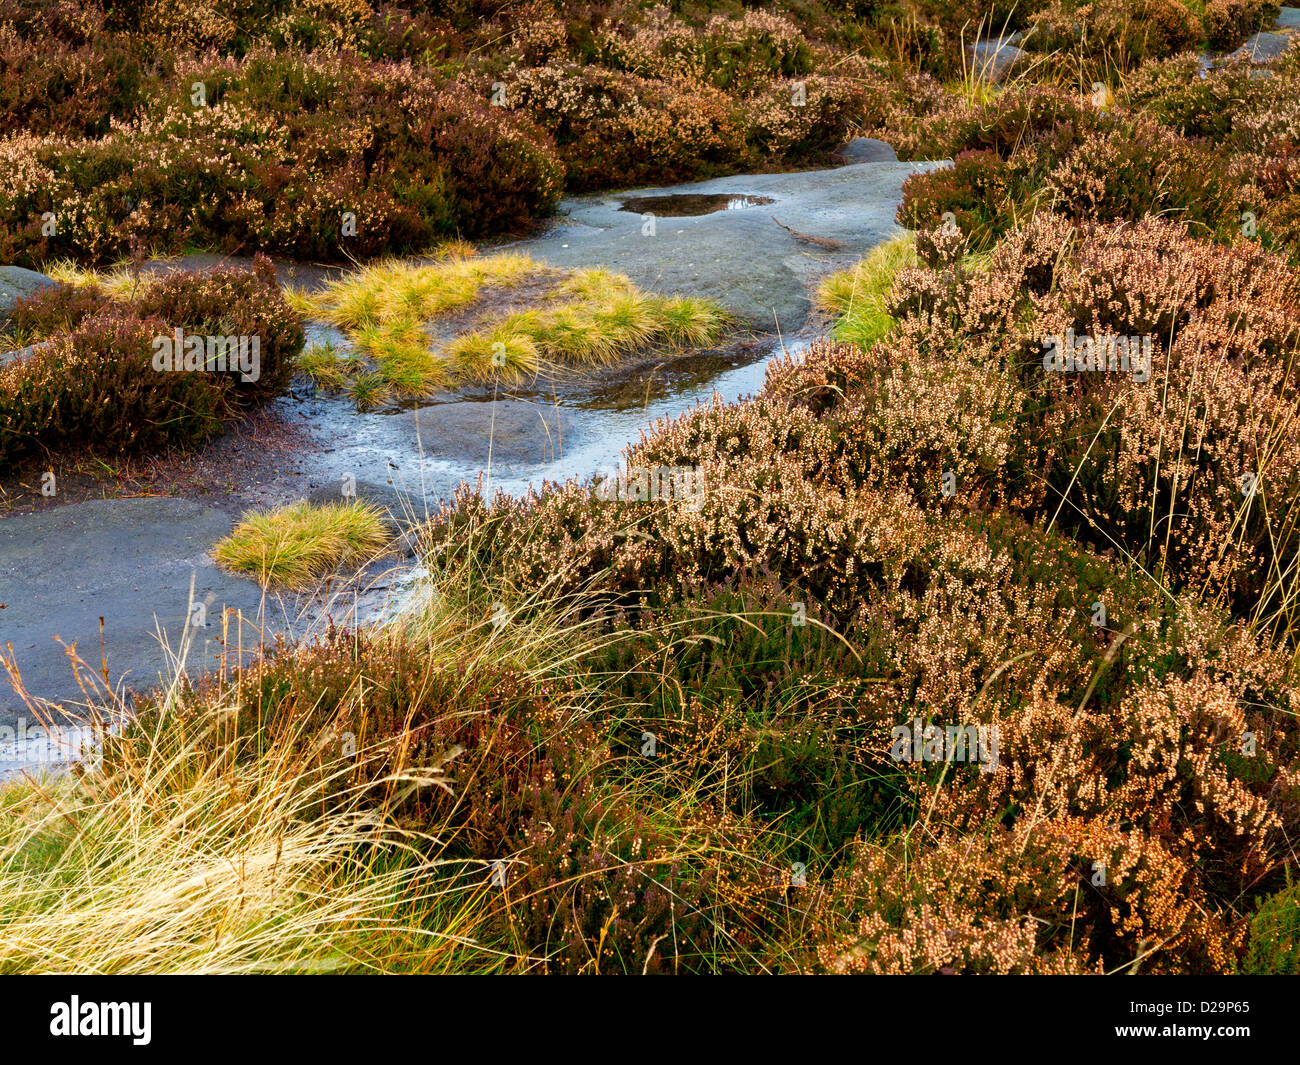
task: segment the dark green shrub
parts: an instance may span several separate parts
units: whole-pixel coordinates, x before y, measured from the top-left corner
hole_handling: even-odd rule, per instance
[[[1244,973],[1254,975],[1300,975],[1300,888],[1293,885],[1263,900],[1251,921],[1249,946],[1241,968]]]
[[[998,233],[1005,223],[1001,219],[1013,178],[1007,163],[993,150],[967,150],[956,155],[953,167],[910,176],[903,186],[903,199],[898,211],[898,222],[908,228],[919,229],[939,225],[945,213],[951,212],[960,231],[969,236],[972,247],[982,247]]]

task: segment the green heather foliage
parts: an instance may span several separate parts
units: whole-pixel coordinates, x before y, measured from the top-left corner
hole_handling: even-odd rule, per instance
[[[236,371],[228,373],[238,396],[259,402],[282,391],[293,375],[293,359],[303,347],[304,333],[299,316],[287,304],[276,281],[274,269],[267,257],[257,256],[251,269],[220,268],[202,272],[177,271],[147,285],[135,302],[141,314],[156,316],[183,329],[188,334],[259,337],[260,371],[257,381],[243,382]]]
[[[938,225],[946,214],[952,214],[951,222],[970,235],[975,246],[985,247],[996,234],[1011,182],[1009,165],[993,150],[966,150],[957,155],[951,169],[942,171],[940,175],[915,175],[905,182],[903,200],[898,211],[898,222],[912,229],[927,228]]]
[[[1251,935],[1249,948],[1242,967],[1244,973],[1255,975],[1300,975],[1300,893],[1294,885],[1262,901],[1258,911],[1251,921]]]

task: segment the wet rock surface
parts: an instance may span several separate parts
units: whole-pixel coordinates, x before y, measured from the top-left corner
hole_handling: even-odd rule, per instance
[[[562,219],[547,235],[508,246],[563,269],[605,265],[628,275],[641,288],[666,294],[679,293],[713,298],[752,330],[793,332],[801,328],[810,313],[806,285],[815,273],[824,272],[827,255],[815,255],[773,221],[773,216],[798,232],[834,239],[843,245],[838,257],[853,262],[897,231],[894,221],[903,183],[911,174],[932,169],[933,163],[872,162],[819,171],[726,177],[699,183],[635,191],[634,195],[713,195],[766,197],[773,203],[745,210],[726,210],[693,217],[655,219],[652,233],[640,216],[620,209],[631,193],[582,197],[564,201]]]
[[[1281,56],[1289,49],[1292,39],[1290,34],[1271,32],[1262,32],[1254,35],[1226,57],[1230,59],[1246,59],[1256,63],[1268,62]]]
[[[101,663],[99,618],[103,618],[103,651],[113,683],[123,678],[133,687],[148,687],[168,672],[168,656],[154,633],[159,629],[178,648],[189,616],[191,577],[194,583],[194,601],[204,604],[208,628],[197,629],[187,666],[198,671],[218,664],[221,609],[232,608],[255,620],[263,599],[258,583],[220,571],[207,555],[212,545],[231,529],[229,516],[182,499],[121,499],[90,501],[0,521],[0,643],[11,644],[26,689],[37,698],[77,702],[83,697],[60,639],[77,647],[77,653],[95,671]],[[6,684],[0,695],[0,724],[11,724],[22,708]],[[255,632],[245,636],[255,644]]]

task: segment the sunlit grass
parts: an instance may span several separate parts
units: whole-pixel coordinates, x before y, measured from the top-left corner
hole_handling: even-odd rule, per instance
[[[0,973],[130,974],[185,973],[439,972],[496,968],[499,960],[471,944],[482,895],[452,888],[449,870],[421,853],[425,841],[390,824],[382,811],[365,809],[355,798],[322,815],[307,808],[306,797],[319,779],[319,767],[296,764],[283,749],[240,763],[229,749],[212,754],[176,742],[175,725],[166,734],[150,736],[133,752],[124,744],[109,773],[0,786]]]
[[[908,233],[891,240],[872,250],[860,263],[848,270],[830,276],[821,283],[817,291],[817,304],[824,310],[841,316],[833,328],[834,339],[870,346],[893,329],[894,320],[887,310],[888,300],[894,277],[903,268],[917,265],[914,234]]]
[[[337,346],[329,342],[314,344],[305,349],[297,358],[297,369],[308,377],[323,391],[332,392],[343,390],[347,385],[350,375],[348,364]]]
[[[501,381],[507,383],[516,383],[536,374],[539,367],[538,347],[531,336],[513,331],[511,326],[503,323],[485,332],[463,335],[452,340],[443,351],[450,368],[457,378],[469,381]]]
[[[246,513],[233,531],[214,546],[213,556],[224,568],[251,576],[263,583],[298,589],[309,587],[315,580],[342,565],[367,561],[379,553],[388,542],[391,534],[380,509],[355,499],[317,506],[305,502],[279,508]]]
[[[719,340],[729,320],[717,303],[694,297],[667,297],[639,292],[627,277],[603,267],[581,269],[561,279],[537,306],[511,312],[470,332],[455,336],[437,352],[423,322],[473,303],[485,286],[509,286],[550,269],[524,256],[509,252],[475,259],[456,253],[433,265],[419,266],[393,259],[371,264],[335,281],[310,298],[297,293],[291,298],[304,313],[343,328],[358,357],[349,362],[331,350],[315,348],[298,361],[300,369],[326,391],[346,391],[362,411],[395,401],[426,398],[457,383],[520,383],[552,367],[608,366],[632,353],[656,345],[673,348],[705,347]]]
[[[45,265],[43,272],[57,282],[77,286],[94,285],[102,289],[111,296],[122,298],[129,297],[138,292],[147,284],[147,277],[136,275],[129,261],[123,260],[106,269],[99,269],[81,266],[73,261],[65,259]]]
[[[530,363],[574,367],[608,366],[640,349],[656,345],[675,347],[702,347],[718,341],[728,321],[725,312],[711,301],[685,297],[664,297],[639,292],[617,274],[612,294],[516,312],[482,331],[456,338],[445,350],[457,373],[473,380],[489,380],[494,370],[503,370],[511,377],[529,368]],[[581,278],[571,291],[594,291],[591,277]]]
[[[547,268],[524,255],[507,253],[483,257],[467,254],[468,246],[458,244],[432,264],[421,264],[399,259],[384,259],[361,267],[329,283],[311,296],[297,296],[300,312],[350,331],[374,326],[413,325],[472,304],[485,286],[511,286]]]

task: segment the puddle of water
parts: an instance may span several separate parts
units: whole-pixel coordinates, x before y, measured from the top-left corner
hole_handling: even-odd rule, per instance
[[[481,472],[486,493],[502,492],[518,497],[547,483],[614,470],[625,448],[640,441],[643,432],[659,419],[677,417],[718,394],[727,403],[761,391],[769,364],[783,352],[777,344],[765,354],[742,365],[700,367],[694,372],[668,373],[598,395],[500,397],[494,417],[492,397],[452,398],[414,410],[358,414],[345,398],[320,398],[296,401],[298,414],[307,419],[327,447],[310,458],[312,479],[337,483],[347,474],[372,485],[387,485],[407,499],[414,514],[450,495],[461,481],[474,485]],[[419,424],[447,426],[438,442],[416,432]],[[528,432],[539,446],[508,447],[508,437]],[[784,350],[798,357],[808,348],[807,341],[788,343]],[[640,402],[629,402],[632,393],[640,391]],[[487,445],[492,432],[496,442],[490,452]]]
[[[622,201],[620,210],[638,213],[652,213],[658,216],[669,217],[695,216],[722,211],[736,210],[774,203],[773,199],[769,197],[734,194],[668,194],[668,195],[634,197]]]

